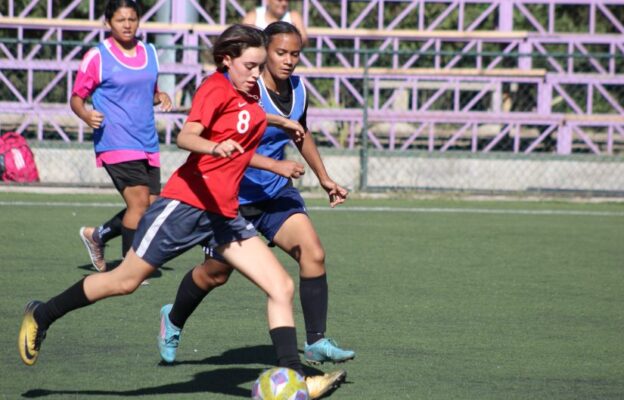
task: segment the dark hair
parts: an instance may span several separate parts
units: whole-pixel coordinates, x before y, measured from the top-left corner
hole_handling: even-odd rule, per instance
[[[296,34],[302,43],[303,41],[300,31],[292,24],[284,21],[277,21],[268,25],[264,30],[266,36],[269,44],[272,40],[273,36],[280,34]]]
[[[224,72],[228,69],[223,63],[224,57],[229,56],[232,58],[238,58],[245,49],[252,47],[266,47],[267,43],[266,37],[262,30],[250,25],[236,24],[226,29],[217,39],[213,46],[213,57],[218,71]]]
[[[109,0],[106,5],[104,15],[106,20],[110,21],[117,10],[120,8],[126,7],[134,9],[136,13],[139,18],[141,17],[141,11],[140,7],[136,1],[132,0]]]

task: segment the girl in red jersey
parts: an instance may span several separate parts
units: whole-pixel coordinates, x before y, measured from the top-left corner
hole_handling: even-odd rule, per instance
[[[268,298],[268,322],[279,365],[291,368],[304,374],[298,353],[292,306],[295,284],[273,254],[258,236],[253,226],[238,214],[238,187],[244,171],[249,164],[267,124],[266,116],[258,103],[259,93],[257,82],[266,59],[266,38],[261,30],[247,25],[232,25],[214,43],[213,54],[218,70],[202,83],[195,95],[188,118],[177,139],[178,146],[191,152],[187,160],[170,178],[158,199],[151,205],[139,223],[132,248],[119,266],[112,271],[88,276],[46,302],[32,301],[27,304],[18,340],[20,355],[25,364],[32,365],[37,361],[41,344],[50,325],[69,312],[108,297],[130,294],[158,267],[196,245],[215,248],[226,261],[264,291]],[[306,381],[314,399],[344,379],[345,372],[340,370],[324,375],[307,377]],[[301,131],[298,123],[283,118],[278,121],[284,129]]]

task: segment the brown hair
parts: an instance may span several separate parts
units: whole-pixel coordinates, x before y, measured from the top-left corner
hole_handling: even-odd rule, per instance
[[[245,49],[252,47],[266,47],[267,43],[266,37],[262,30],[250,25],[239,24],[235,24],[226,29],[217,39],[213,47],[213,57],[218,71],[223,72],[227,71],[227,67],[223,63],[224,57],[229,56],[232,58],[238,58]]]

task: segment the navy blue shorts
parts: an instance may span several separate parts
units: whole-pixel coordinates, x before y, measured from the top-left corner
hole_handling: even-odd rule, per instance
[[[307,214],[304,201],[298,190],[291,185],[286,185],[274,198],[259,202],[239,206],[239,212],[248,221],[252,223],[256,230],[262,234],[269,242],[269,246],[273,246],[272,240],[286,220],[292,215],[300,213]],[[213,258],[223,261],[222,257],[208,247],[204,247],[205,253]]]
[[[294,214],[300,213],[307,214],[304,201],[298,190],[291,185],[285,185],[273,198],[260,202],[243,205],[239,207],[240,214],[253,224],[257,231],[261,233],[265,238],[271,242],[285,221]]]
[[[196,208],[180,201],[166,198],[158,198],[148,209],[142,218],[136,231],[133,243],[133,248],[137,255],[145,261],[155,267],[159,267],[194,246],[199,245],[211,248],[215,248],[225,244],[246,239],[258,235],[252,224],[239,215],[235,218],[228,218],[220,215]]]

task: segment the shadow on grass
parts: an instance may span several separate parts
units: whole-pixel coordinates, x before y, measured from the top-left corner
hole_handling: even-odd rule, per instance
[[[201,360],[197,360],[177,361],[172,364],[161,363],[160,366],[191,365],[216,365],[249,364],[264,364],[271,365],[275,363],[275,352],[272,345],[258,345],[256,346],[249,346],[228,350],[219,355],[207,357]]]
[[[57,390],[35,389],[22,393],[22,397],[33,398],[43,397],[51,395],[70,395],[79,398],[83,398],[83,396],[135,396],[177,394],[198,393],[214,393],[225,394],[245,398],[250,398],[250,389],[239,386],[243,384],[249,386],[249,383],[255,380],[262,370],[257,368],[224,368],[211,371],[202,372],[194,375],[192,380],[184,382],[165,384],[161,385],[130,390]]]
[[[172,364],[167,364],[162,362],[158,365],[166,367],[180,365],[201,365],[208,364],[212,365],[253,364],[264,364],[268,367],[275,365],[276,361],[275,349],[271,345],[258,345],[256,346],[249,346],[228,350],[217,356],[208,357],[201,360],[177,361]],[[323,373],[321,370],[304,364],[304,373],[307,375],[318,375]]]
[[[69,395],[78,397],[87,396],[133,396],[196,393],[206,392],[224,394],[246,398],[250,398],[250,390],[240,385],[249,386],[264,369],[269,368],[275,364],[275,355],[273,346],[267,345],[258,345],[239,348],[225,351],[221,355],[208,357],[202,360],[178,361],[172,364],[159,363],[159,367],[170,368],[185,365],[218,365],[253,364],[267,364],[265,368],[222,368],[195,374],[192,380],[185,382],[173,383],[131,390],[60,390],[32,389],[23,393],[22,396],[28,398],[35,398],[53,395]],[[316,375],[324,373],[317,369],[304,365],[304,371],[306,375]],[[335,390],[331,390],[324,397],[329,396]]]
[[[157,269],[152,273],[148,279],[156,279],[162,277],[163,274],[162,271],[170,271],[174,269],[166,266],[162,266]],[[84,264],[76,267],[90,273],[84,275],[85,277],[93,273],[97,272],[92,264]],[[107,272],[116,268],[120,265],[122,261],[120,258],[116,260],[110,261],[107,262]]]

